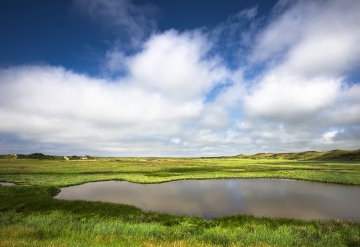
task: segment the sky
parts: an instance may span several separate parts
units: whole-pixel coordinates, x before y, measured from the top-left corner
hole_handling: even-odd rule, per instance
[[[143,156],[199,157],[276,152],[322,151],[336,149],[360,149],[360,0],[281,0],[275,1],[225,0],[170,1],[163,0],[1,0],[0,5],[0,154],[41,152],[56,155],[128,156],[135,157]]]

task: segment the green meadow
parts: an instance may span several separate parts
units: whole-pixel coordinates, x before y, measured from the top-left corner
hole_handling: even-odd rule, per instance
[[[337,220],[320,220],[306,221],[293,219],[257,217],[250,215],[237,215],[220,218],[209,221],[197,217],[177,216],[154,212],[144,212],[134,206],[128,205],[99,202],[73,201],[57,200],[52,198],[62,187],[80,184],[93,181],[124,180],[136,183],[159,183],[168,181],[188,179],[253,178],[282,178],[353,185],[360,185],[360,161],[333,160],[327,161],[284,159],[257,157],[188,158],[96,158],[85,160],[42,159],[15,159],[3,156],[0,160],[0,182],[14,182],[18,186],[0,186],[0,246],[360,246],[360,222]]]

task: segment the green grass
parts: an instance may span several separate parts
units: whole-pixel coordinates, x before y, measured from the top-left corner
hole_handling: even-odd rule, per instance
[[[90,161],[69,161],[35,160],[0,160],[0,181],[9,181],[25,185],[58,186],[67,186],[92,181],[117,180],[125,180],[138,183],[156,183],[184,179],[238,178],[287,178],[314,181],[347,184],[356,185],[360,185],[360,169],[359,162],[341,162],[303,161],[267,159],[258,160],[231,158],[194,159],[146,158],[124,158],[120,159],[102,159]]]
[[[0,246],[360,246],[360,222],[336,220],[324,221],[307,221],[278,218],[261,218],[248,215],[236,215],[207,221],[202,218],[172,215],[153,212],[144,212],[134,206],[99,202],[74,201],[56,200],[52,198],[62,187],[93,181],[114,180],[124,180],[140,183],[155,183],[183,179],[244,178],[286,178],[356,185],[360,185],[360,162],[328,162],[312,161],[302,162],[294,160],[221,158],[206,159],[134,158],[115,158],[84,161],[38,160],[20,160],[4,159],[0,160],[0,181],[16,182],[18,186],[0,186]]]

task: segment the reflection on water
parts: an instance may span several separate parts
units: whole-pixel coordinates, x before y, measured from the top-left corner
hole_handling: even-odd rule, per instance
[[[16,184],[8,182],[0,182],[0,186],[15,186]]]
[[[64,188],[55,198],[59,199],[76,200],[102,201],[134,205],[146,211],[168,212],[172,214],[198,216],[208,219],[227,215],[244,213],[259,216],[282,217],[305,219],[329,219],[334,218],[355,220],[360,221],[360,186],[348,186],[281,179],[221,179],[219,180],[186,180],[157,184],[136,184],[124,181],[112,181],[88,183],[82,185]]]

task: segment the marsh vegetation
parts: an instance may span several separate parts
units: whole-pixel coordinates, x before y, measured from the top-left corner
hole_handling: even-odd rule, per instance
[[[308,221],[284,218],[268,218],[242,214],[218,218],[208,221],[199,217],[179,216],[155,212],[145,212],[135,206],[102,202],[72,201],[52,199],[63,187],[97,181],[124,180],[136,183],[157,183],[177,180],[192,179],[247,178],[281,178],[353,185],[360,185],[360,166],[358,161],[306,161],[225,157],[223,158],[174,159],[168,158],[116,158],[84,160],[51,160],[5,159],[0,160],[0,182],[15,182],[18,186],[0,186],[0,246],[164,246],[360,246],[360,222],[346,220],[316,220]]]

